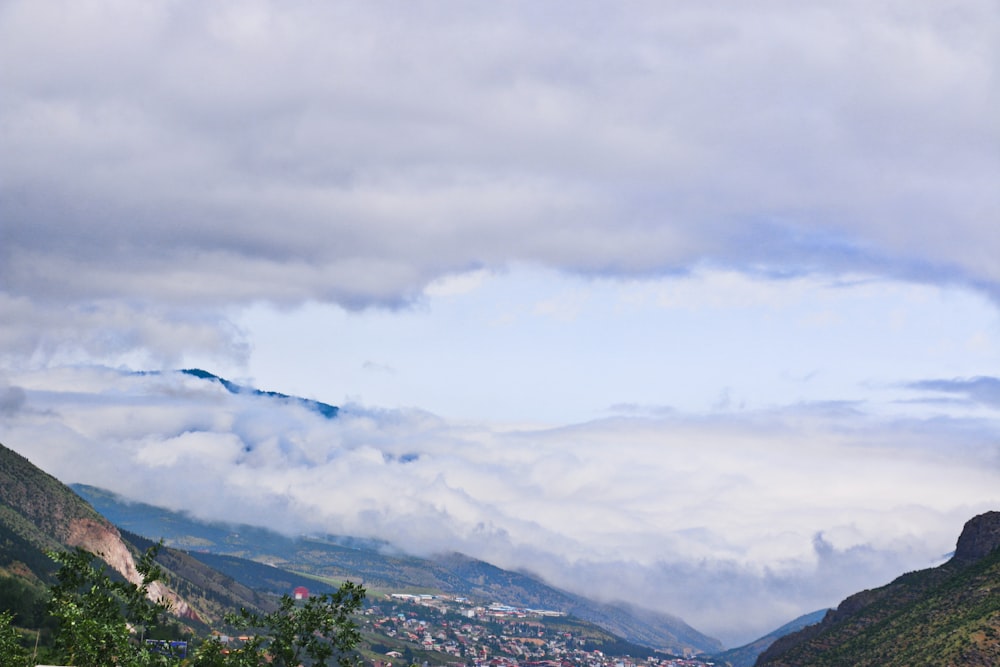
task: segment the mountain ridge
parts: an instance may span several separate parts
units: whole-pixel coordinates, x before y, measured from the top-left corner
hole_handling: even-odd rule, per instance
[[[713,659],[731,667],[753,667],[758,657],[777,640],[810,625],[820,622],[829,610],[824,609],[800,616],[759,638],[742,646],[736,647],[714,655]]]
[[[273,391],[262,390],[247,386],[238,384],[205,370],[197,368],[190,368],[177,371],[183,374],[220,384],[228,391],[233,394],[246,394],[274,399],[289,403],[296,404],[318,413],[328,419],[335,419],[339,413],[340,407],[312,399],[303,398]]]
[[[974,517],[965,524],[952,559],[940,566],[905,574],[883,587],[862,591],[846,598],[837,608],[828,612],[821,622],[776,640],[759,658],[757,666],[786,667],[836,665],[903,667],[909,665],[1000,665],[1000,512],[991,511]]]

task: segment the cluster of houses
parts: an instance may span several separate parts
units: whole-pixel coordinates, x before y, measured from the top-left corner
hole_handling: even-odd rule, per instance
[[[612,656],[594,648],[586,637],[575,635],[557,620],[566,614],[556,611],[528,609],[499,604],[477,605],[464,598],[437,595],[393,594],[373,601],[362,617],[362,629],[374,637],[372,645],[384,658],[377,661],[375,667],[406,667],[414,663],[428,667],[707,667],[713,663],[693,657],[675,658],[660,656]],[[386,638],[383,645],[378,637]]]
[[[498,603],[493,603],[487,606],[476,606],[466,598],[441,595],[417,594],[405,594],[395,593],[388,596],[392,600],[433,608],[442,612],[455,611],[469,618],[517,618],[540,617],[556,617],[565,616],[565,612],[524,608],[520,608]]]

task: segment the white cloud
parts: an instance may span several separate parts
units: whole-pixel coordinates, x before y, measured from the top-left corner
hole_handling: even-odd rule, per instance
[[[448,422],[420,412],[376,411],[350,404],[332,421],[304,408],[259,396],[230,394],[214,383],[175,374],[142,376],[79,368],[14,377],[31,407],[8,416],[0,429],[0,440],[64,480],[96,484],[133,497],[212,518],[266,523],[290,531],[319,530],[383,538],[415,552],[457,549],[503,566],[529,568],[567,588],[610,599],[623,598],[678,614],[702,630],[734,641],[767,631],[796,614],[835,603],[858,588],[883,583],[906,569],[929,566],[952,547],[964,520],[998,503],[994,421],[889,420],[853,413],[787,409],[725,417],[613,418],[559,429],[511,430]],[[753,621],[746,613],[746,596],[754,598]]]
[[[424,293],[429,297],[443,297],[468,294],[475,291],[482,285],[488,274],[483,270],[475,270],[441,277],[435,280],[425,288]]]
[[[5,315],[0,321],[0,362],[6,366],[41,365],[48,363],[63,364],[99,359],[109,363],[128,364],[138,367],[155,367],[176,365],[193,351],[238,363],[246,361],[251,348],[245,334],[228,319],[225,311],[165,306],[150,302],[133,302],[107,299],[69,304],[54,304],[45,300],[33,300],[26,297],[12,297],[0,291],[0,309]]]

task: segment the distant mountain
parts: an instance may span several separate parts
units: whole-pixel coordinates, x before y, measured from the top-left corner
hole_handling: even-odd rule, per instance
[[[839,665],[900,667],[912,665],[1000,665],[1000,512],[987,512],[968,521],[958,541],[955,554],[947,563],[935,568],[905,574],[886,586],[858,593],[846,599],[819,623],[777,640],[758,659],[757,665],[780,667]]]
[[[463,580],[467,589],[482,597],[491,597],[505,603],[519,606],[552,609],[566,612],[635,643],[657,649],[676,653],[686,647],[704,653],[718,652],[722,647],[722,643],[699,632],[677,617],[623,603],[611,604],[598,602],[548,586],[531,575],[507,571],[458,553],[434,557],[431,562],[445,567]]]
[[[271,391],[265,391],[237,384],[202,369],[185,369],[179,372],[198,378],[219,383],[229,392],[235,394],[245,394],[266,397],[286,403],[293,403],[314,411],[328,419],[336,418],[339,412],[339,407],[322,402]]]
[[[0,603],[32,618],[20,618],[23,626],[39,620],[39,603],[43,598],[56,566],[46,553],[78,547],[100,556],[119,575],[133,582],[140,581],[135,556],[152,544],[134,535],[135,542],[131,541],[80,496],[12,450],[0,445]],[[154,583],[150,590],[152,596],[170,601],[173,614],[186,623],[198,625],[218,620],[222,614],[242,606],[259,610],[272,608],[274,604],[201,563],[171,549],[162,549],[157,561],[165,571],[168,581]]]
[[[713,656],[713,660],[720,665],[728,665],[728,667],[752,667],[760,655],[779,638],[798,631],[807,626],[820,622],[829,610],[824,609],[801,616],[760,638],[743,646],[731,649]]]
[[[631,642],[669,653],[681,653],[686,649],[701,653],[713,653],[722,650],[722,643],[691,628],[679,618],[625,605],[602,604],[552,587],[527,574],[507,571],[455,552],[426,559],[401,554],[385,543],[334,536],[292,538],[258,527],[199,521],[187,514],[127,500],[107,491],[77,484],[73,488],[116,525],[133,532],[164,539],[166,544],[190,550],[190,555],[248,585],[263,590],[286,592],[290,581],[288,572],[334,582],[349,579],[363,583],[369,589],[393,592],[442,592],[522,607],[562,611],[592,623]],[[258,562],[251,567],[246,560]]]

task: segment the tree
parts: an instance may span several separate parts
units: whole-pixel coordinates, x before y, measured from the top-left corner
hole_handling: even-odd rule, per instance
[[[138,584],[109,577],[106,566],[92,554],[81,549],[49,554],[59,565],[48,606],[49,614],[56,622],[53,659],[77,667],[154,667],[172,664],[171,658],[156,652],[135,637],[136,629],[147,631],[158,624],[169,607],[161,601],[149,601],[149,586],[163,577],[162,571],[154,562],[160,544],[145,551],[136,564],[142,581]],[[285,595],[276,611],[261,615],[241,609],[240,613],[228,615],[226,621],[250,637],[239,647],[224,646],[217,637],[202,643],[187,663],[197,667],[296,667],[303,662],[319,667],[326,667],[332,658],[341,667],[354,667],[352,651],[360,641],[360,633],[352,617],[361,607],[365,594],[363,586],[346,582],[335,594],[313,597],[300,604]],[[23,666],[26,655],[21,654],[21,662],[5,662],[7,642],[13,642],[8,655],[15,656],[19,647],[16,629],[10,626],[11,614],[0,615],[0,667]]]
[[[124,580],[113,580],[108,574],[104,565],[92,554],[79,548],[71,552],[54,552],[49,555],[60,565],[48,607],[50,615],[57,620],[54,644],[57,659],[77,667],[145,667],[167,663],[167,657],[158,655],[133,638],[132,628],[145,629],[156,624],[169,607],[161,601],[153,602],[149,600],[149,585],[162,578],[162,570],[153,562],[160,545],[154,545],[141,556],[136,565],[142,581],[138,584]]]
[[[316,667],[325,667],[333,657],[340,667],[353,667],[352,652],[362,638],[351,616],[360,609],[366,592],[362,586],[346,581],[336,593],[311,597],[300,605],[288,595],[283,596],[277,610],[261,616],[241,608],[240,613],[228,616],[227,621],[251,637],[240,647],[234,647],[224,654],[222,644],[217,638],[205,642],[197,651],[194,662],[197,667],[256,667],[260,665],[270,665],[274,667],[296,667],[306,660]]]
[[[28,653],[22,645],[18,631],[12,624],[14,614],[9,611],[2,611],[0,615],[0,667],[23,667],[27,662]]]

